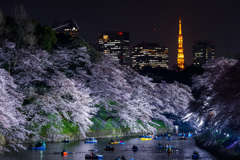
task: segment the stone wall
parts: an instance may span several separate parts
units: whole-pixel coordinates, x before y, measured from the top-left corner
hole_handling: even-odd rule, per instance
[[[5,139],[3,135],[1,133],[0,135],[0,146],[5,144]]]

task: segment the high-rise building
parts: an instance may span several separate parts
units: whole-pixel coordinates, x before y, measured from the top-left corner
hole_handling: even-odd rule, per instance
[[[177,59],[178,65],[179,68],[183,69],[185,68],[184,65],[184,56],[183,49],[184,51],[183,46],[183,39],[181,25],[181,17],[179,17],[179,28],[178,43],[178,55]]]
[[[157,68],[164,68],[168,69],[168,47],[161,46],[157,43],[147,43],[143,42],[134,47],[134,53],[132,53],[132,67],[134,70],[139,71],[146,67]]]
[[[104,32],[98,36],[99,40],[99,52],[104,54],[105,55],[110,56],[113,60],[118,61],[119,61],[119,63],[125,66],[130,66],[131,62],[131,56],[129,42],[129,33],[127,32],[116,31],[112,31],[108,32],[106,31]]]
[[[205,63],[206,63],[206,61],[210,60],[215,59],[215,46],[214,41],[205,39],[206,40],[199,41],[201,40],[197,41],[194,41],[195,45],[193,45],[193,62],[194,66],[200,66]]]
[[[65,33],[71,35],[73,37],[78,37],[79,35],[79,28],[77,24],[74,20],[75,19],[71,19],[69,20],[68,20],[64,22],[55,21],[51,28],[57,33]]]

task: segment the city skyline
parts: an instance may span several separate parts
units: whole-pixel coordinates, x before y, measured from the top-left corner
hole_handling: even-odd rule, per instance
[[[159,43],[160,45],[169,47],[169,68],[171,69],[172,65],[177,64],[177,54],[178,43],[177,39],[178,33],[178,23],[179,11],[181,11],[182,23],[184,38],[184,49],[185,61],[187,65],[192,64],[192,47],[194,43],[194,40],[208,39],[215,40],[216,50],[216,56],[223,55],[228,52],[239,52],[240,50],[238,46],[240,35],[240,22],[236,20],[236,17],[240,16],[239,5],[239,1],[230,1],[226,2],[217,0],[207,1],[206,0],[199,2],[187,0],[181,2],[174,0],[170,2],[152,0],[148,2],[142,1],[141,0],[137,3],[133,1],[118,0],[114,1],[105,0],[97,1],[77,1],[73,0],[67,1],[48,1],[46,4],[38,0],[34,1],[26,0],[2,0],[0,3],[0,7],[6,15],[11,15],[11,9],[13,9],[15,4],[23,4],[31,18],[36,20],[43,25],[52,25],[55,20],[64,21],[73,17],[79,26],[80,37],[81,37],[88,42],[95,43],[98,39],[98,34],[102,33],[102,31],[113,31],[114,29],[129,32],[130,34],[130,45],[134,46],[142,41]]]

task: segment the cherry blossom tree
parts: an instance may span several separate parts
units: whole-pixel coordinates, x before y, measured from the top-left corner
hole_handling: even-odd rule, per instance
[[[219,58],[215,60],[209,61],[203,66],[206,71],[201,75],[193,77],[193,88],[201,91],[200,97],[193,103],[189,109],[189,114],[185,117],[186,121],[192,118],[197,122],[197,127],[206,132],[213,130],[223,131],[228,129],[232,129],[239,126],[239,93],[240,95],[239,89],[240,83],[239,79],[240,69],[240,62],[236,59],[231,59]]]
[[[7,138],[7,144],[17,150],[16,146],[21,147],[23,147],[20,143],[26,139],[27,137],[31,132],[26,130],[25,128],[26,124],[25,117],[22,113],[23,109],[21,105],[23,101],[23,98],[22,94],[18,93],[16,90],[17,85],[13,83],[13,77],[11,77],[9,73],[3,69],[0,69],[0,134]]]
[[[170,127],[174,124],[170,121],[162,114],[167,113],[171,113],[179,116],[184,114],[184,109],[188,107],[189,102],[193,100],[190,88],[176,82],[172,84],[163,83],[159,84],[152,83],[150,78],[142,76],[130,68],[125,67],[112,60],[105,56],[101,56],[101,61],[95,62],[91,61],[91,55],[85,47],[72,49],[61,48],[49,52],[33,47],[26,49],[18,50],[21,55],[18,59],[18,63],[13,68],[11,73],[13,77],[18,89],[24,96],[23,108],[27,121],[27,126],[36,134],[33,138],[38,139],[40,132],[44,129],[46,133],[55,139],[61,137],[62,120],[66,120],[71,123],[79,126],[80,132],[84,135],[92,124],[91,118],[98,110],[95,105],[103,106],[109,113],[109,118],[117,118],[123,127],[130,128],[132,132],[151,132],[156,133],[156,128],[152,125],[158,125],[151,120],[160,120]],[[0,65],[6,65],[11,57],[9,57],[15,48],[10,42],[6,42],[0,50]]]

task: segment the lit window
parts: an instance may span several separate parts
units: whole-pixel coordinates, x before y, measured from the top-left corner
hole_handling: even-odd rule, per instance
[[[108,35],[103,35],[103,39],[106,40],[108,39]]]

